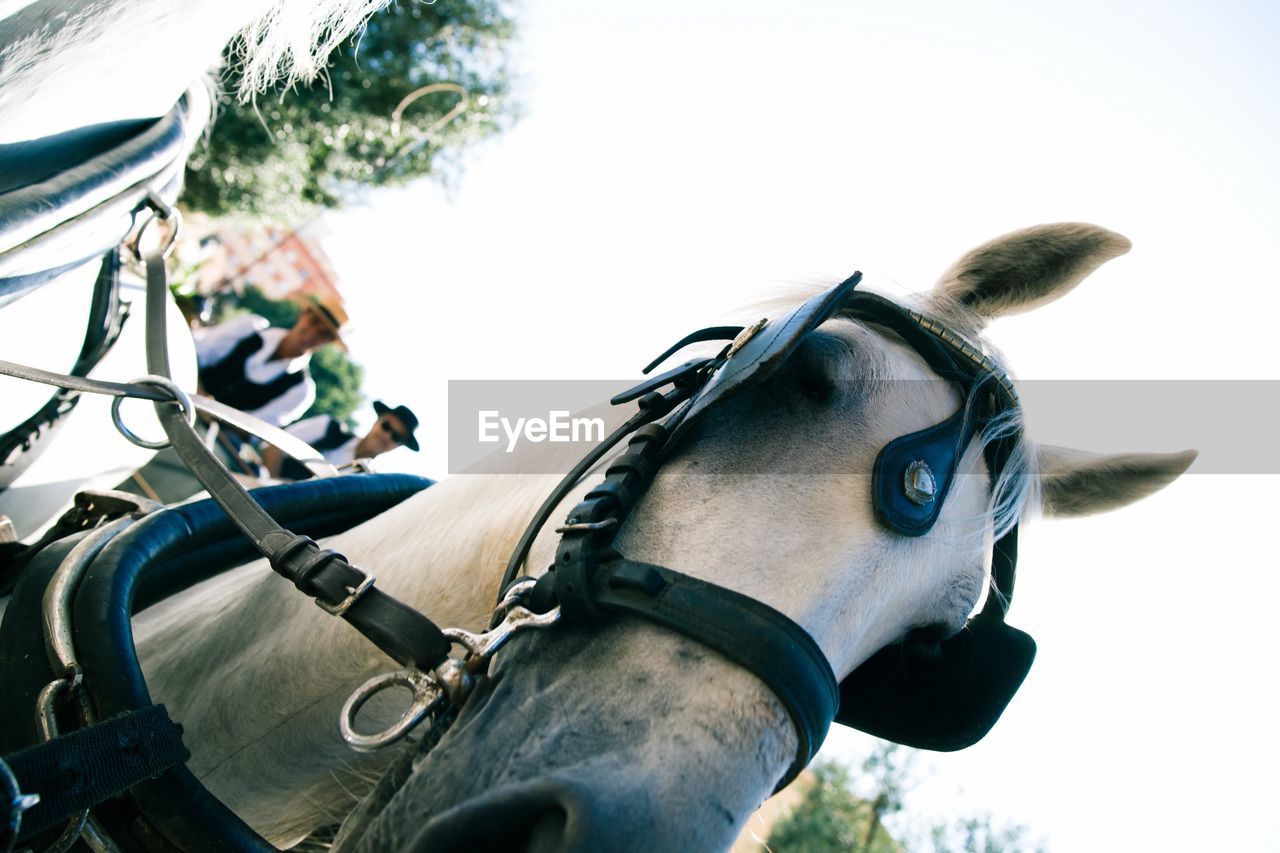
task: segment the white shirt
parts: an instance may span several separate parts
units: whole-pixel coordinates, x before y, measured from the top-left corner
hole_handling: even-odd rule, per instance
[[[289,433],[311,445],[320,440],[327,432],[331,419],[330,415],[317,415],[290,425],[285,429]],[[359,438],[353,435],[348,441],[335,448],[320,451],[326,461],[338,468],[354,461]]]
[[[267,385],[286,372],[303,371],[304,381],[294,385],[261,407],[248,413],[279,427],[296,419],[308,409],[315,399],[315,385],[306,369],[310,359],[310,353],[291,359],[275,359],[271,358],[288,329],[270,327],[267,320],[255,315],[245,314],[236,316],[216,326],[199,329],[194,332],[198,364],[202,368],[215,364],[228,356],[238,343],[252,334],[261,334],[263,346],[248,357],[245,363],[245,377],[254,383]]]

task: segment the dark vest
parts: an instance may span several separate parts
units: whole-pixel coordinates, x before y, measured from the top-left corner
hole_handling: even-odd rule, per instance
[[[322,453],[339,447],[351,439],[353,435],[345,426],[330,416],[328,425],[324,434],[321,438],[311,443],[311,446]],[[308,479],[313,476],[309,469],[290,457],[285,457],[279,477],[283,479],[296,480]]]
[[[248,358],[263,347],[262,334],[254,333],[241,340],[225,358],[199,370],[199,380],[208,395],[218,401],[243,411],[253,411],[274,400],[293,387],[304,382],[306,377],[305,369],[292,372],[285,372],[269,383],[259,384],[247,379],[245,369]]]

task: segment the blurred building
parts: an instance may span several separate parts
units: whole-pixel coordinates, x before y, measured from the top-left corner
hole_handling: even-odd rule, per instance
[[[289,231],[273,226],[261,228],[217,231],[201,240],[202,263],[199,268],[197,289],[200,293],[211,294],[229,288],[241,293],[246,285],[254,285],[271,299],[282,299],[292,294],[313,293],[338,293],[338,276],[315,235],[311,233]]]

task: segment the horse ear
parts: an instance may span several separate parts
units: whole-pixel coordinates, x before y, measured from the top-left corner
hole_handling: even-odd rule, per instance
[[[1007,234],[972,250],[954,263],[941,277],[934,291],[961,303],[989,318],[1026,311],[1054,300],[1072,289],[1103,263],[1127,252],[1132,245],[1127,238],[1101,227],[1085,223],[1058,223],[1036,226]]]
[[[1037,448],[1041,472],[1042,507],[1046,514],[1062,517],[1081,516],[1119,508],[1154,493],[1170,483],[1187,470],[1198,454],[1194,449],[1175,453],[1145,453],[1097,454],[1065,448],[1042,445]]]

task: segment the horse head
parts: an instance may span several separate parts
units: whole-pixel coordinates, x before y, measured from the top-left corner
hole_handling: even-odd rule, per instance
[[[1011,406],[966,436],[951,473],[924,482],[941,503],[926,529],[902,531],[875,500],[877,462],[887,446],[963,414],[989,386],[940,381],[932,364],[899,333],[861,313],[836,306],[816,329],[806,333],[763,381],[715,403],[678,431],[664,463],[615,540],[628,558],[664,566],[762,602],[797,623],[814,639],[837,679],[844,680],[887,647],[903,661],[943,655],[954,637],[963,636],[987,593],[1002,623],[1004,603],[990,586],[993,547],[1031,510],[1075,516],[1122,506],[1167,485],[1190,465],[1195,453],[1101,456],[1032,445],[1022,434],[1020,411]],[[439,743],[403,757],[347,822],[336,845],[339,850],[609,850],[725,848],[794,762],[800,736],[786,707],[761,679],[705,645],[640,619],[624,617],[520,636],[501,652]],[[1005,369],[979,338],[987,321],[1047,304],[1130,246],[1123,237],[1092,225],[1064,224],[1026,229],[989,242],[959,259],[919,303],[919,312],[983,351],[999,374]],[[554,537],[541,536],[527,564],[535,570],[555,559]],[[989,445],[1005,442],[1000,471],[992,471]],[[877,696],[852,696],[848,680],[842,702],[875,705]]]

